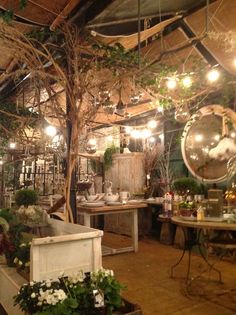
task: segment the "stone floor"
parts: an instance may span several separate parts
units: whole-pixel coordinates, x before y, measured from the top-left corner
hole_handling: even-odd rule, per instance
[[[170,267],[177,261],[181,254],[182,250],[161,244],[155,239],[147,238],[139,241],[139,251],[136,253],[127,253],[116,255],[103,257],[103,264],[104,268],[113,269],[117,278],[128,287],[122,294],[129,300],[140,305],[143,311],[143,315],[206,315],[227,315],[236,314],[236,264],[227,260],[220,261],[214,257],[210,257],[210,261],[214,262],[216,267],[222,271],[223,284],[217,283],[217,275],[214,271],[202,273],[205,269],[206,265],[203,259],[195,254],[192,255],[191,270],[191,277],[195,279],[187,286],[185,280],[188,257],[186,254],[181,264],[174,271],[174,278],[170,278]],[[200,277],[195,278],[195,276],[199,276],[202,272]]]

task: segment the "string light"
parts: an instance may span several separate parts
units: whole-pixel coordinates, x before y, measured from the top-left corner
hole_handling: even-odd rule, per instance
[[[151,143],[155,143],[156,140],[155,137],[154,138],[153,136],[149,138],[149,142]]]
[[[174,79],[176,78],[170,78],[166,83],[166,84],[168,88],[168,89],[172,90],[176,88],[177,84],[176,80]]]
[[[220,75],[220,73],[217,69],[214,69],[210,70],[207,74],[207,78],[210,82],[214,82],[218,80]]]
[[[157,121],[155,120],[150,120],[149,122],[148,120],[147,127],[151,129],[155,129],[157,126]]]
[[[4,160],[0,159],[0,165],[3,165],[3,161]]]
[[[126,126],[125,129],[125,133],[127,134],[131,134],[132,130],[132,127],[128,126]]]
[[[46,127],[45,130],[46,135],[51,136],[49,137],[54,137],[56,135],[57,131],[57,129],[53,126],[50,125]]]
[[[151,131],[148,129],[143,129],[141,132],[141,137],[144,139],[149,138],[151,135]]]
[[[182,83],[184,87],[188,88],[192,86],[192,80],[190,76],[187,76],[183,78]]]
[[[95,138],[91,138],[88,140],[88,144],[92,146],[93,144],[94,146],[98,143],[97,142]]]
[[[9,146],[11,149],[15,149],[16,147],[16,143],[15,142],[11,142],[10,141]]]
[[[137,130],[132,130],[130,135],[132,135],[130,136],[136,139],[141,138],[141,131]]]
[[[110,135],[106,137],[107,141],[111,142],[112,140],[113,142],[113,136]]]

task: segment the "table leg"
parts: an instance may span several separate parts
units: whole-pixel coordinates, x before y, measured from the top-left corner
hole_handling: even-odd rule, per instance
[[[135,253],[136,252],[138,251],[138,213],[137,209],[133,209],[132,214],[132,218],[131,227],[132,239]]]
[[[91,227],[91,218],[90,214],[86,213],[84,213],[84,225],[88,227]]]

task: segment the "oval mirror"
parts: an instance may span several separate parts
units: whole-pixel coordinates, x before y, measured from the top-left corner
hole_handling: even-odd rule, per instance
[[[198,179],[207,183],[213,183],[225,181],[227,177],[227,164],[229,159],[236,154],[236,113],[229,108],[225,108],[220,105],[208,105],[197,111],[186,125],[183,132],[181,144],[182,155],[185,163],[192,175],[198,178]]]

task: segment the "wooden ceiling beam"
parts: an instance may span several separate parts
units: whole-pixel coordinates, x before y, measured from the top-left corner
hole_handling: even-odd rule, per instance
[[[69,13],[79,4],[81,0],[70,0],[64,8],[57,16],[50,26],[50,30],[52,30],[52,31],[60,25],[64,19],[66,19]]]

